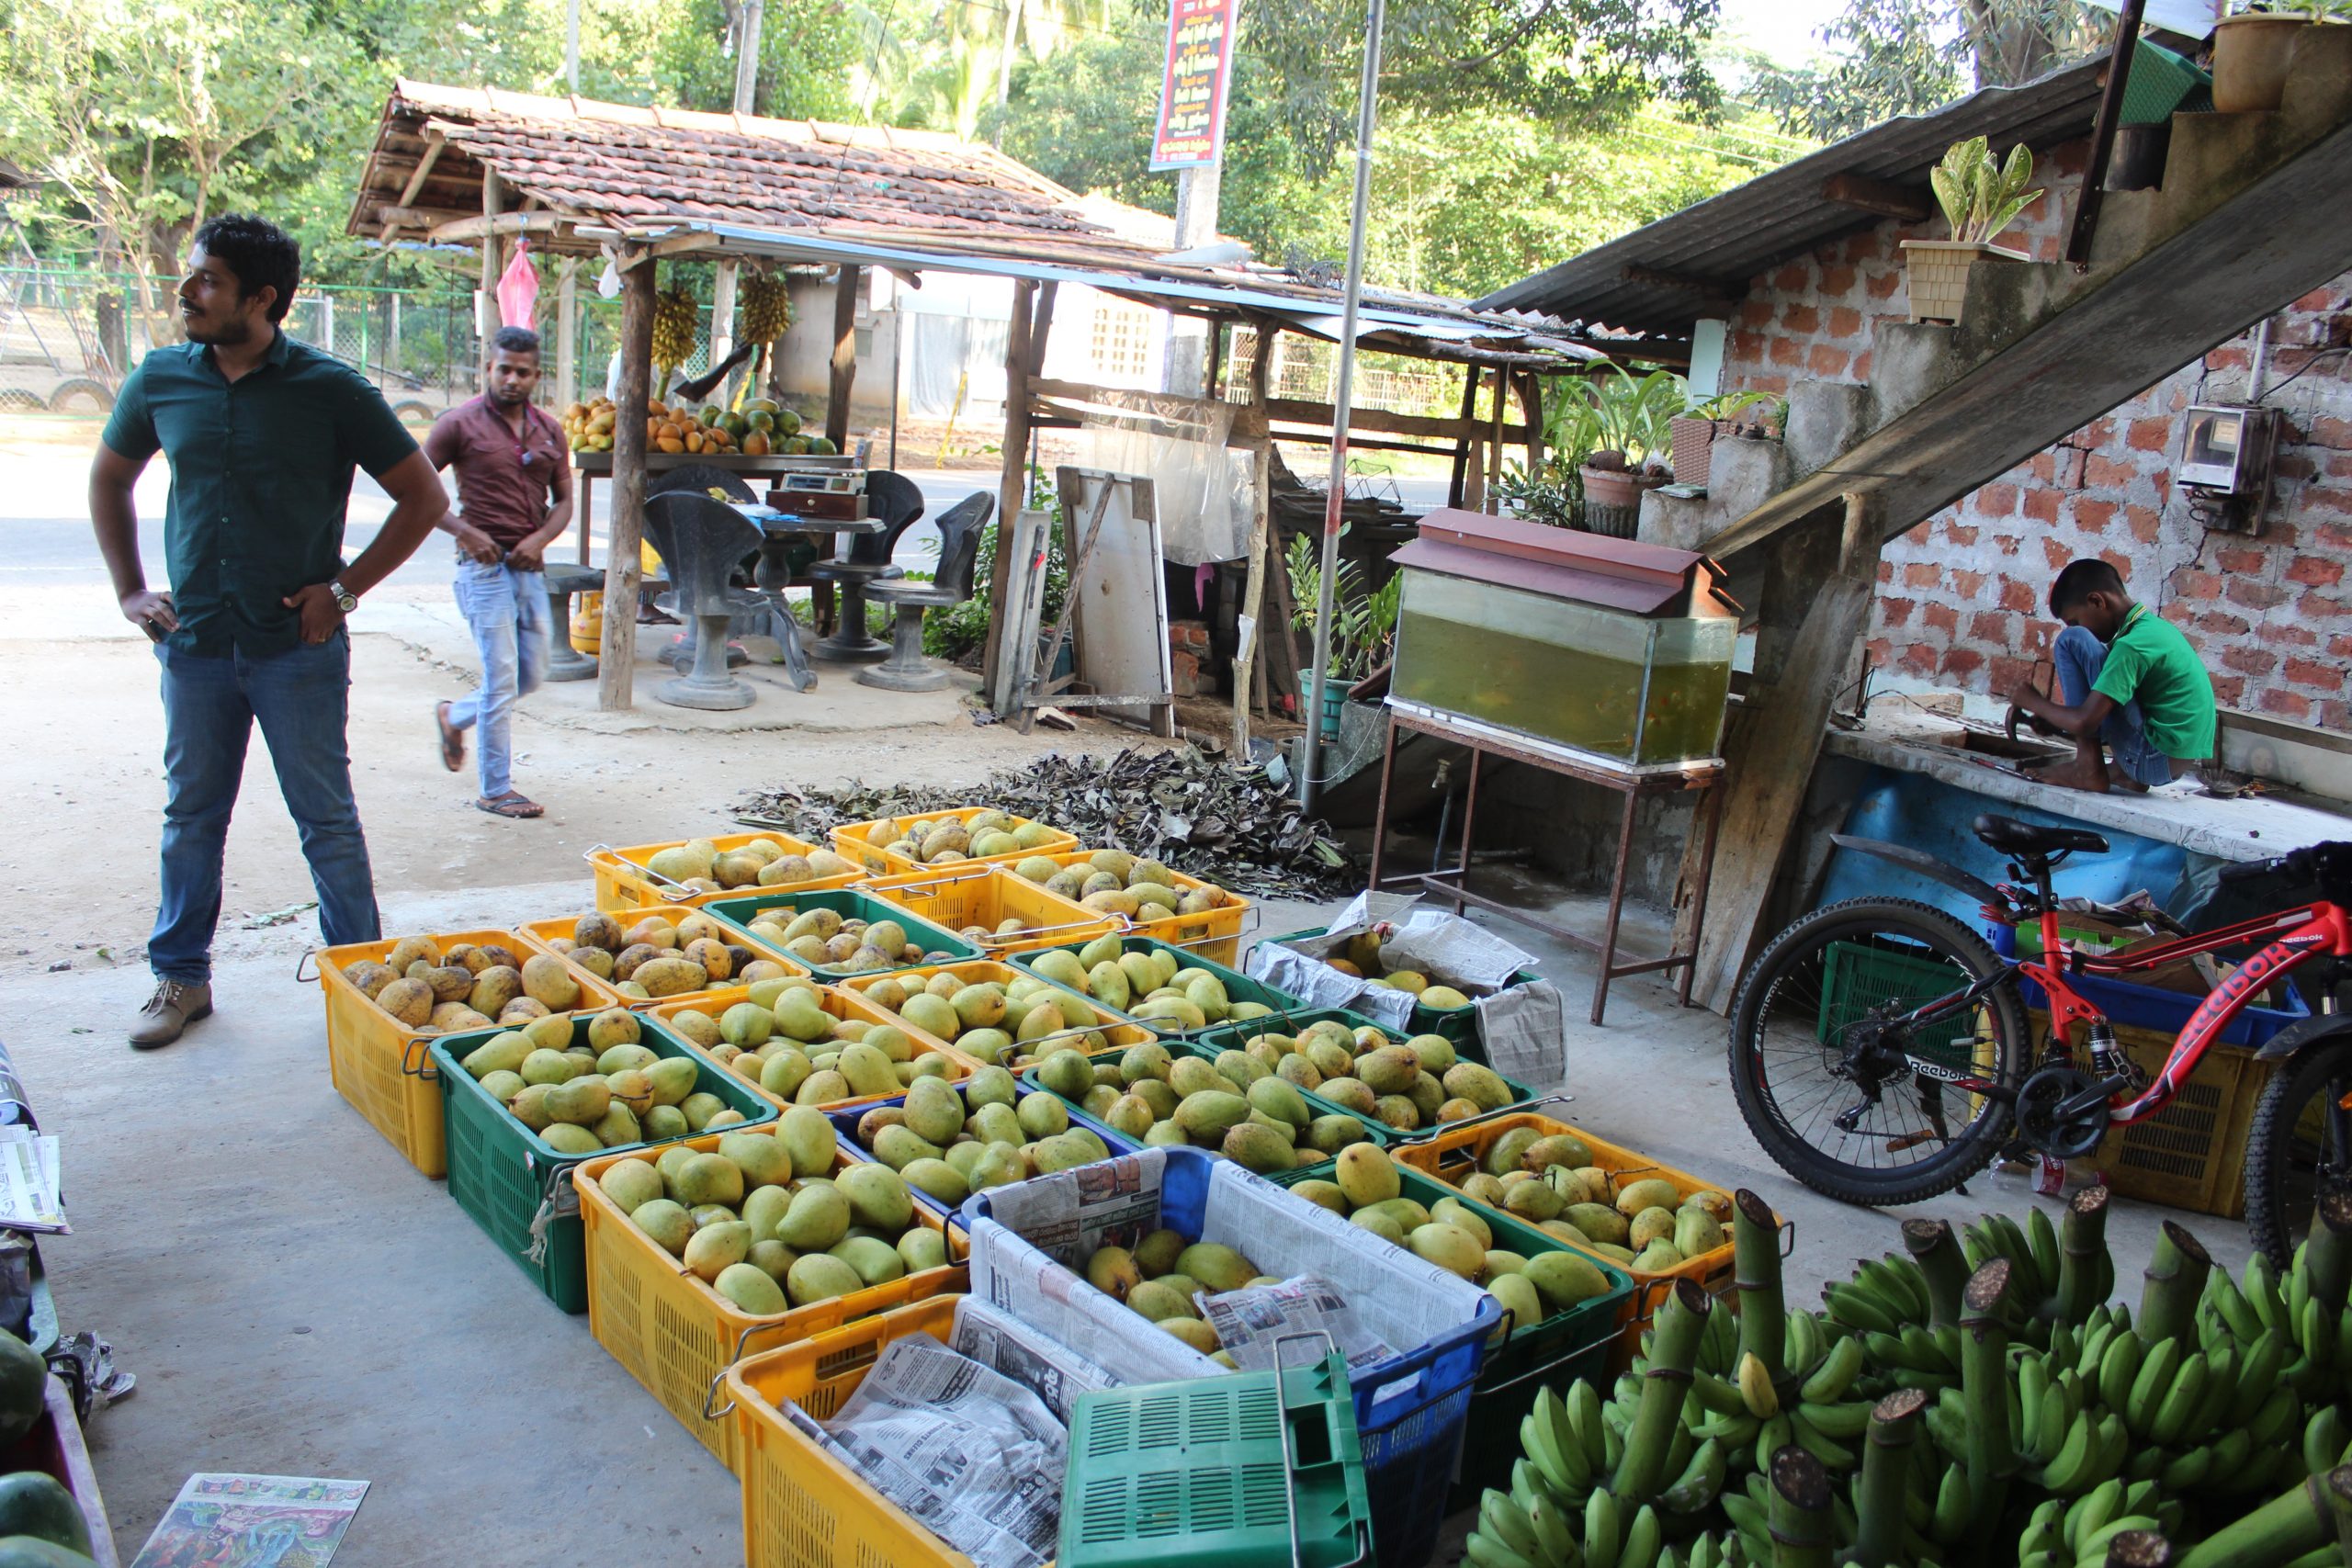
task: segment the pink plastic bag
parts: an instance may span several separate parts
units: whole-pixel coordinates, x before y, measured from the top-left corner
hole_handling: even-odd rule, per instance
[[[527,240],[518,240],[512,258],[501,276],[495,289],[503,325],[527,328],[533,327],[539,282],[535,264],[526,256]]]

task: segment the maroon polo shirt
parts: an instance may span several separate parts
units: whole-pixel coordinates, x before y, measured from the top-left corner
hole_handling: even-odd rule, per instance
[[[567,446],[558,423],[537,407],[526,404],[521,437],[486,394],[449,411],[435,422],[423,447],[435,468],[454,469],[458,479],[460,513],[465,522],[483,532],[503,549],[513,549],[546,523],[550,489],[568,468]]]

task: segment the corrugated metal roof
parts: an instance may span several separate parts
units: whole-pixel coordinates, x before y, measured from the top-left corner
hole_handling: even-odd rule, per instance
[[[1880,216],[1827,198],[1824,185],[1834,175],[1848,175],[1913,188],[1926,199],[1928,172],[1952,142],[1984,135],[1999,152],[2020,141],[2037,150],[2089,134],[2095,118],[2107,57],[2103,55],[2019,86],[1983,90],[1928,115],[1894,118],[1476,300],[1479,308],[1532,310],[1585,325],[1685,336],[1708,305],[1708,285],[1736,299],[1754,276],[1815,247],[1883,220]]]

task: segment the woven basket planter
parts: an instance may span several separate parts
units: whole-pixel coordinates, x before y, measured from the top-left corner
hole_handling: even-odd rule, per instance
[[[1979,258],[1996,258],[2023,262],[2032,258],[2024,253],[1991,244],[1946,241],[1904,241],[1910,317],[1914,322],[1943,322],[1958,326],[1963,316],[1970,269]]]

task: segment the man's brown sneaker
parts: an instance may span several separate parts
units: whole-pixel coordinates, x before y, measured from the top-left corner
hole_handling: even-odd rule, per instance
[[[209,984],[187,985],[163,979],[141,1012],[128,1040],[134,1048],[151,1049],[169,1044],[179,1038],[187,1023],[206,1018],[213,1011]]]

